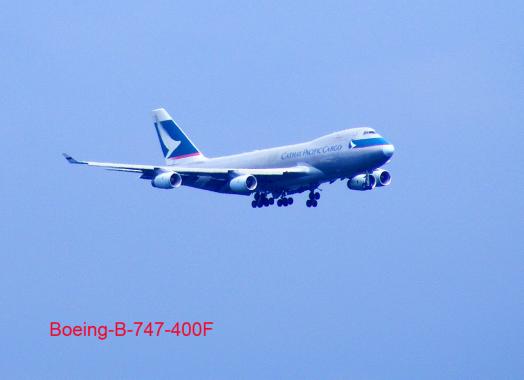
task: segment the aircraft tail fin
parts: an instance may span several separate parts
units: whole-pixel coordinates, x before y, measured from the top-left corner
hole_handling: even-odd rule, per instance
[[[180,162],[186,162],[205,158],[183,131],[174,121],[164,108],[160,108],[152,111],[155,128],[157,132],[161,147],[167,164],[172,165],[176,164],[178,160],[184,160]]]

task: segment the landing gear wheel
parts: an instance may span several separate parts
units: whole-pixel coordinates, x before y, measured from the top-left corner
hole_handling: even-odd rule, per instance
[[[320,198],[320,193],[318,192],[317,191],[314,195],[314,199],[317,200],[321,199]]]
[[[306,205],[308,208],[312,206],[311,202],[312,202],[309,198],[306,202]]]
[[[251,202],[251,206],[254,208],[258,207],[257,206],[257,202],[258,201],[254,200]]]
[[[312,191],[310,191],[309,195],[309,199],[312,200],[316,199],[315,198],[315,193]]]
[[[265,199],[264,197],[263,202],[264,207],[268,207],[270,203],[268,199],[266,197]]]
[[[280,207],[282,206],[282,201],[283,200],[279,199],[277,201],[277,206]]]
[[[315,200],[312,201],[312,206],[315,207],[319,206],[318,205],[318,202]]]
[[[257,202],[260,198],[260,193],[255,193],[254,198]]]
[[[291,205],[293,204],[293,198],[289,197],[291,198],[288,198],[288,204]]]
[[[269,198],[269,204],[272,205],[276,202],[275,201],[274,198]]]
[[[288,206],[288,200],[287,198],[283,198],[282,201],[283,206],[286,207]]]

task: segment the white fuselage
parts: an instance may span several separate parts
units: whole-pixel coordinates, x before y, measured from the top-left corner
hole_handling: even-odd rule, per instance
[[[274,181],[260,184],[259,190],[276,193],[284,191],[289,194],[304,191],[316,187],[322,183],[333,181],[340,178],[350,178],[356,175],[369,172],[385,164],[391,157],[394,150],[393,146],[373,130],[369,128],[353,128],[326,135],[308,142],[214,158],[204,158],[185,163],[179,162],[175,164],[188,167],[224,168],[241,169],[281,168],[298,166],[298,165],[311,167],[310,173],[299,176],[292,176]],[[229,189],[225,186],[220,186],[211,178],[200,178],[193,180],[185,181],[184,185],[214,191],[230,193]]]

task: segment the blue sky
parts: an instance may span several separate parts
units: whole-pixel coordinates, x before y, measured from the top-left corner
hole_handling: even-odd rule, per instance
[[[8,2],[0,14],[0,118],[2,129],[0,156],[4,169],[0,198],[1,226],[0,369],[11,378],[326,378],[395,379],[418,378],[522,378],[524,372],[523,186],[524,60],[524,5],[518,1],[318,2],[92,2],[81,4],[58,2]],[[349,127],[371,125],[395,144],[391,187],[363,193],[349,191],[342,182],[325,187],[319,208],[306,209],[303,197],[295,197],[295,206],[252,210],[248,199],[186,189],[159,191],[132,175],[68,166],[59,153],[65,151],[83,159],[156,164],[163,162],[149,110],[164,106],[206,155],[213,156],[297,142]],[[141,337],[113,338],[103,342],[87,338],[49,338],[48,327],[51,319],[70,323],[148,320],[212,320],[217,329],[207,338]]]

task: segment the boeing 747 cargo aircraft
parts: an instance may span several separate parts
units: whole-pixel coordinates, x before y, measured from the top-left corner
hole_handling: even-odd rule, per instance
[[[317,207],[320,196],[318,189],[320,185],[346,179],[348,189],[363,191],[389,185],[392,179],[389,171],[379,168],[391,160],[395,147],[371,128],[353,128],[326,135],[308,142],[214,158],[208,158],[203,155],[164,109],[160,108],[153,111],[154,124],[165,159],[165,165],[145,165],[80,161],[76,160],[69,155],[63,154],[69,163],[100,167],[110,170],[136,173],[140,174],[142,179],[150,180],[153,187],[163,189],[171,189],[186,186],[223,193],[255,196],[251,203],[253,208],[267,207],[276,203],[278,207],[292,205],[294,200],[290,195],[308,191],[309,195],[306,203],[307,207]]]

